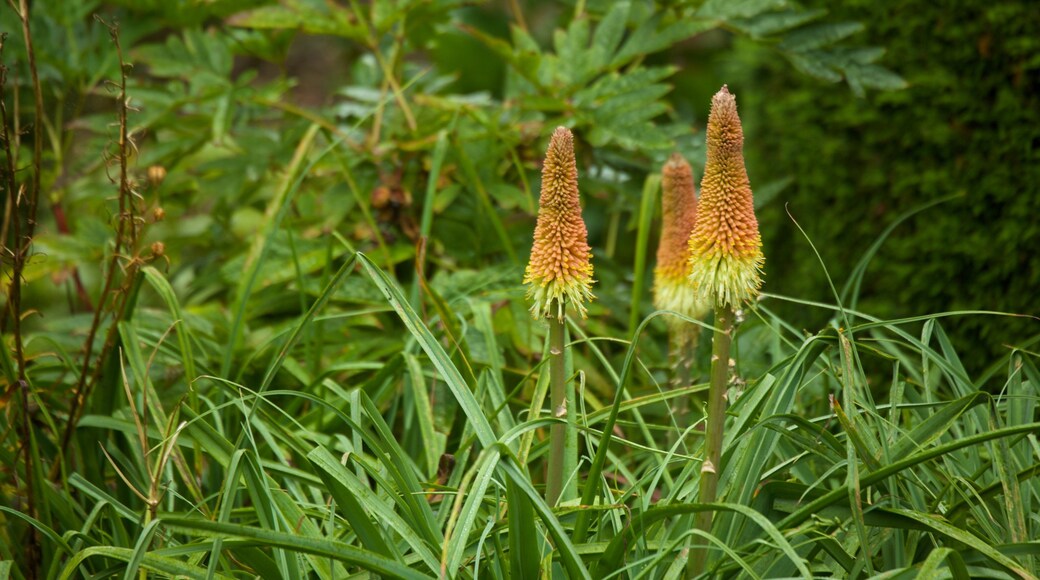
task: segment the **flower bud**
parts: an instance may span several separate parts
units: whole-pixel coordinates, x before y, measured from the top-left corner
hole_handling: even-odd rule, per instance
[[[679,153],[674,153],[662,168],[662,228],[657,253],[657,262],[654,272],[653,301],[655,308],[662,310],[670,310],[691,318],[700,318],[707,313],[708,307],[703,301],[699,300],[689,280],[690,247],[688,242],[697,220],[697,203],[693,173],[689,164]],[[671,321],[680,322],[672,317]]]
[[[764,259],[758,225],[754,210],[752,194],[742,154],[743,135],[734,95],[724,86],[713,98],[707,126],[707,157],[698,206],[697,221],[689,240],[690,256],[690,278],[699,298],[716,307],[737,307],[756,298],[762,283],[760,274]]]
[[[567,129],[559,126],[551,137],[543,167],[539,209],[530,259],[525,272],[524,283],[528,285],[527,297],[533,302],[531,310],[533,317],[555,317],[562,320],[565,304],[575,308],[582,317],[586,316],[585,301],[593,299],[591,288],[593,271],[590,248],[587,242],[587,230],[581,215],[572,133]]]

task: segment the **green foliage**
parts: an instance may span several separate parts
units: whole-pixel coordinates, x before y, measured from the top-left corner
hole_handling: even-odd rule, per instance
[[[669,413],[675,399],[705,392],[701,383],[671,389],[662,313],[651,313],[646,294],[660,162],[674,149],[703,158],[693,97],[672,90],[695,65],[683,58],[689,45],[732,38],[767,51],[774,66],[848,84],[817,96],[855,107],[852,93],[895,105],[911,93],[871,93],[903,84],[881,64],[882,50],[854,44],[881,25],[866,17],[855,22],[777,0],[575,3],[572,10],[533,3],[518,14],[451,1],[228,0],[189,2],[71,0],[29,3],[43,108],[37,112],[21,26],[11,26],[4,50],[6,123],[22,132],[4,156],[6,303],[0,322],[0,577],[53,578],[161,575],[196,578],[491,577],[680,577],[697,512],[717,511],[708,541],[710,576],[1024,576],[1037,573],[1040,489],[1037,440],[1040,379],[1035,356],[1026,350],[995,358],[987,373],[968,372],[942,325],[953,319],[936,315],[890,320],[841,309],[830,295],[813,302],[775,296],[740,314],[717,504],[696,502],[702,456],[700,431]],[[532,233],[544,140],[558,123],[575,130],[582,191],[598,282],[588,321],[569,324],[564,368],[577,391],[567,449],[580,448],[563,497],[583,497],[550,507],[542,497],[549,430],[546,325],[529,317],[520,282]],[[755,193],[764,210],[778,212],[788,170],[797,190],[807,186],[800,173],[781,165]],[[868,298],[884,285],[861,261],[841,302],[855,309],[859,287]],[[771,286],[805,273],[774,245],[767,247]],[[27,199],[40,200],[31,251],[20,261],[14,225],[27,225]],[[765,106],[750,89],[739,91],[743,111]],[[774,142],[757,135],[748,152],[768,151]],[[750,115],[761,131],[787,124]],[[1032,49],[1023,35],[1012,43],[1020,57]],[[694,371],[705,374],[709,355],[702,347]],[[823,211],[810,228],[835,222]],[[790,323],[772,310],[799,311]],[[19,17],[5,6],[4,28]],[[937,161],[930,180],[947,179]]]
[[[764,79],[762,90],[743,102],[758,123],[749,157],[753,175],[781,171],[793,177],[792,185],[762,214],[763,234],[771,265],[769,291],[819,299],[829,295],[824,278],[784,211],[784,205],[804,227],[838,280],[848,274],[859,254],[886,226],[917,206],[954,196],[899,226],[880,251],[862,287],[861,308],[884,317],[903,316],[914,312],[977,309],[1036,315],[1035,290],[1040,284],[1040,227],[1034,217],[1040,212],[1040,154],[1034,145],[1040,137],[1040,28],[1033,5],[1017,2],[961,2],[940,8],[928,2],[903,3],[898,6],[856,1],[835,7],[836,16],[871,22],[864,34],[887,47],[887,60],[908,80],[908,90],[873,94],[867,99],[849,99],[837,92],[827,91],[761,56],[756,78]],[[966,349],[966,365],[979,371],[1008,346],[1024,346],[1040,332],[1037,320],[962,316],[946,323],[957,346]],[[854,220],[825,219],[827,215],[860,216]]]

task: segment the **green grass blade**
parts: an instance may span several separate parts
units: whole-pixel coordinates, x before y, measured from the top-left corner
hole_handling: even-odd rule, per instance
[[[145,279],[167,305],[177,325],[177,337],[186,381],[189,385],[193,382],[197,375],[195,367],[195,357],[192,345],[194,339],[191,329],[187,324],[179,302],[172,287],[164,276],[152,266],[147,266],[141,269]]]
[[[383,539],[377,528],[373,526],[367,512],[371,511],[377,522],[388,526],[399,534],[409,546],[434,573],[438,570],[440,562],[428,544],[422,538],[416,528],[416,523],[405,520],[378,497],[369,486],[338,461],[324,447],[317,447],[308,455],[308,459],[318,468],[318,474],[323,480],[355,532],[361,537],[361,531],[366,530],[366,534],[375,533],[378,539],[375,544],[382,544],[386,556],[395,553],[383,543]],[[354,525],[355,521],[362,522],[361,527]]]
[[[703,504],[690,503],[655,507],[635,515],[622,533],[613,538],[604,552],[597,569],[599,577],[603,577],[620,567],[627,547],[633,545],[637,539],[641,537],[650,526],[660,521],[681,515],[710,510],[733,512],[742,515],[756,524],[768,535],[773,544],[785,554],[797,568],[804,578],[813,577],[802,558],[776,525],[759,512],[747,506],[728,503]]]
[[[752,432],[732,450],[724,449],[724,470],[720,478],[720,496],[730,504],[749,505],[762,477],[768,459],[772,456],[780,437],[775,431],[760,429]],[[759,415],[764,420],[777,415],[789,415],[798,387],[831,341],[829,336],[821,334],[805,340],[778,380],[774,383],[763,403]],[[720,514],[713,526],[718,536],[731,545],[736,545],[742,524],[728,514]],[[750,412],[745,410],[741,414]]]
[[[292,524],[293,533],[316,539],[323,539],[324,535],[313,518],[309,516],[298,501],[283,490],[273,490],[273,496],[284,521]],[[337,562],[332,562],[327,558],[311,554],[304,557],[321,580],[336,580],[345,576],[346,571],[342,564]],[[396,559],[400,560],[400,555],[395,555]]]
[[[648,244],[661,182],[661,174],[649,174],[643,184],[637,230],[635,253],[635,263],[633,269],[634,276],[630,306],[628,330],[628,335],[633,335],[640,319],[641,307],[643,301],[647,271],[646,265],[648,258]]]
[[[432,227],[435,200],[442,167],[448,149],[449,135],[454,133],[457,118],[456,114],[449,126],[438,132],[431,160],[431,165],[427,181],[419,230],[419,240],[429,240]],[[420,280],[417,278],[411,289],[410,302],[414,308],[419,308]],[[425,256],[419,255],[416,260],[423,260]],[[420,268],[425,268],[422,263],[418,262]]]
[[[285,216],[295,193],[312,167],[325,155],[339,145],[339,141],[334,143],[318,156],[304,169],[299,170],[305,159],[306,153],[320,129],[319,125],[313,124],[308,129],[298,145],[281,185],[270,202],[265,217],[265,234],[257,237],[246,260],[246,270],[240,281],[235,293],[234,317],[221,364],[220,375],[225,377],[229,376],[234,353],[245,316],[246,307],[260,269]]]
[[[235,500],[241,475],[240,471],[245,450],[239,449],[232,454],[225,476],[225,480],[220,497],[220,509],[217,515],[217,521],[225,523],[230,521],[233,508],[236,504]],[[214,540],[207,572],[209,578],[214,578],[220,559],[220,555],[222,550],[223,538],[217,536]]]
[[[481,444],[485,447],[493,445],[497,440],[491,425],[469,387],[440,344],[406,301],[398,286],[362,253],[357,253],[358,259],[375,285],[381,290],[391,306],[427,355],[444,380],[462,409]]]
[[[942,406],[939,410],[920,423],[898,440],[891,450],[890,455],[897,458],[903,457],[912,452],[926,447],[947,432],[952,425],[967,411],[975,406],[989,402],[992,398],[985,392],[975,392]]]
[[[328,283],[308,310],[296,324],[291,333],[276,355],[269,364],[260,386],[257,390],[258,394],[264,392],[271,382],[286,358],[300,339],[304,331],[313,319],[316,313],[322,309],[331,297],[343,279],[352,271],[356,257],[356,253],[344,263]],[[254,407],[259,400],[254,401]]]
[[[313,554],[360,567],[369,571],[395,578],[420,580],[431,578],[399,562],[339,541],[303,537],[293,533],[289,533],[231,523],[222,523],[196,518],[172,516],[164,516],[161,521],[168,528],[205,537],[215,537],[222,536],[226,539],[240,539],[258,546],[275,547],[302,554]]]
[[[57,534],[54,530],[35,519],[21,512],[5,506],[0,506],[0,511],[23,521],[40,531],[45,537],[66,553],[72,554],[72,550],[63,537]]]
[[[592,580],[589,573],[569,536],[548,505],[537,491],[517,464],[515,459],[504,445],[500,445],[500,450],[507,460],[500,463],[502,469],[505,474],[527,498],[549,532],[564,568],[571,578],[580,578]]]
[[[506,486],[506,495],[509,508],[508,516],[511,578],[533,579],[539,578],[540,570],[541,554],[539,548],[539,536],[535,523],[535,514],[531,504],[515,482],[509,481]]]
[[[436,522],[436,518],[424,495],[424,491],[415,474],[415,470],[380,413],[367,395],[362,392],[360,398],[362,407],[377,433],[377,448],[385,457],[382,465],[394,479],[398,487],[397,497],[399,502],[409,514],[413,525],[426,539],[433,546],[440,546],[443,542],[443,536]]]
[[[140,565],[144,569],[172,576],[202,580],[206,578],[206,573],[204,569],[169,558],[152,554],[146,554],[141,558]],[[133,559],[134,551],[128,548],[124,548],[108,546],[98,546],[84,549],[70,559],[60,575],[58,580],[68,580],[75,575],[79,566],[88,559],[94,557],[101,557],[129,563]],[[232,576],[216,575],[217,580],[232,580]]]
[[[935,533],[966,545],[982,554],[993,561],[1022,578],[1033,578],[1032,574],[982,539],[966,530],[951,524],[935,515],[925,514],[910,510],[894,508],[891,511],[914,520],[928,528]]]
[[[123,577],[124,580],[133,580],[137,574],[146,554],[160,522],[160,520],[153,520],[146,525],[142,530],[139,536],[128,564]]]
[[[604,424],[599,442],[589,470],[589,474],[598,474],[602,473],[613,432],[624,395],[624,388],[634,363],[636,352],[636,347],[639,338],[650,321],[663,313],[655,312],[641,322],[633,335],[633,339],[627,350],[621,372],[616,385],[615,397],[611,405],[609,414]],[[589,510],[579,512],[575,523],[573,535],[574,541],[579,544],[583,543],[587,536],[591,515]],[[592,505],[601,481],[597,476],[593,475],[587,479],[582,491],[580,505]]]
[[[404,358],[409,377],[415,416],[418,423],[423,445],[423,452],[425,460],[426,474],[431,478],[435,476],[438,467],[440,456],[445,447],[445,435],[435,431],[433,409],[422,370],[416,356],[409,353],[403,353]]]
[[[362,501],[367,505],[372,506],[379,503],[367,486],[357,481],[357,477],[333,458],[329,452],[321,447],[317,447],[308,455],[308,459],[314,463],[318,474],[336,503],[337,509],[349,523],[352,530],[357,536],[363,546],[372,552],[392,559],[398,557],[390,548],[362,505]]]
[[[473,313],[474,325],[481,334],[488,361],[491,378],[488,384],[488,390],[493,406],[498,412],[494,415],[500,430],[506,431],[515,427],[515,422],[507,404],[508,400],[503,373],[504,362],[496,336],[492,320],[491,305],[486,300],[471,300],[470,305]]]
[[[450,523],[445,539],[444,553],[445,569],[449,575],[455,575],[460,568],[469,542],[469,536],[481,508],[486,499],[486,493],[497,467],[499,456],[496,447],[482,451],[473,467],[473,476],[464,478],[463,483],[459,488],[456,502],[466,501],[456,519]],[[511,519],[514,507],[510,504],[509,510]]]
[[[960,449],[1000,438],[1040,431],[1040,423],[1032,423],[1024,425],[1004,428],[955,440],[949,443],[927,449],[883,467],[881,469],[862,476],[860,483],[861,489],[865,489],[901,471]],[[839,501],[848,491],[844,488],[838,488],[830,491],[817,499],[806,504],[777,524],[783,530],[800,524],[825,507]]]
[[[136,512],[114,497],[107,492],[102,490],[86,479],[78,473],[73,473],[69,478],[69,485],[74,488],[79,490],[87,496],[97,501],[104,501],[109,503],[112,507],[122,518],[135,523],[140,520],[140,514]],[[5,510],[4,506],[0,506],[0,510]]]
[[[958,552],[950,548],[939,547],[931,551],[919,569],[917,574],[917,578],[922,579],[941,578],[942,576],[940,572],[942,563],[945,561],[951,575],[954,580],[969,580],[970,576],[961,556]]]

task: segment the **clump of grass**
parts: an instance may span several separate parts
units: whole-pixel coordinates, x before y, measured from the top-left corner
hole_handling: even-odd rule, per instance
[[[615,297],[629,289],[621,262],[597,251],[602,307],[581,327],[572,320],[591,297],[590,251],[576,184],[578,165],[612,163],[602,152],[574,157],[572,134],[555,132],[543,168],[543,198],[528,281],[537,320],[528,316],[511,262],[513,242],[530,237],[529,160],[537,158],[538,139],[515,129],[512,105],[439,95],[439,84],[408,79],[407,28],[377,10],[356,12],[380,72],[375,87],[354,87],[351,115],[376,95],[356,127],[344,128],[333,113],[297,110],[212,72],[232,59],[219,31],[181,31],[133,53],[178,71],[202,54],[204,72],[184,80],[206,89],[170,104],[172,120],[156,129],[167,139],[200,117],[219,143],[177,142],[163,184],[182,189],[197,181],[205,200],[227,196],[244,237],[219,238],[224,222],[209,222],[206,237],[189,227],[197,198],[180,189],[167,200],[163,242],[151,255],[172,255],[169,273],[148,264],[146,231],[136,232],[144,194],[135,190],[134,156],[123,151],[115,189],[99,164],[66,202],[76,220],[107,209],[95,234],[112,223],[103,268],[84,258],[74,262],[99,289],[110,269],[132,292],[95,301],[106,313],[94,348],[84,344],[94,313],[64,311],[40,297],[56,277],[11,279],[0,368],[5,383],[0,402],[0,577],[31,578],[170,576],[197,578],[494,578],[865,577],[1036,577],[1040,494],[1040,379],[1034,341],[1017,345],[982,374],[969,376],[941,324],[946,317],[996,315],[961,311],[882,321],[853,306],[877,244],[869,249],[833,305],[764,293],[733,336],[730,322],[757,293],[760,261],[738,143],[740,134],[731,94],[720,92],[708,131],[709,153],[693,240],[688,299],[706,291],[716,310],[711,383],[666,390],[658,382],[670,369],[653,315],[640,320],[641,292],[631,313]],[[387,160],[401,163],[400,187],[427,187],[418,239],[411,240],[374,212],[363,192],[380,186]],[[668,441],[670,403],[707,388],[711,417],[704,457]],[[599,55],[616,43],[625,63],[656,27],[624,37],[628,6],[622,2],[593,34]],[[780,300],[830,314],[832,321],[811,333],[772,313]],[[553,495],[541,492],[541,467],[558,463],[560,437],[532,444],[546,428],[585,440],[563,448],[573,466],[551,472]],[[627,207],[588,194],[584,213],[594,237]],[[22,282],[48,315],[18,327],[13,316],[30,312],[10,294]],[[547,388],[555,402],[574,396],[566,421],[538,414]],[[552,107],[534,100],[524,119],[539,119],[589,98],[587,93]],[[220,177],[223,165],[262,176],[237,190]],[[291,138],[259,147],[249,140],[273,124]],[[562,51],[590,32],[583,17],[556,43]],[[582,498],[571,503],[560,481],[576,473]],[[550,324],[546,361],[537,357],[542,322]],[[3,174],[4,190],[18,191],[9,181],[36,177],[11,170]],[[26,196],[7,198],[24,226]],[[527,67],[525,81],[538,89],[548,77]],[[373,35],[396,22],[405,34],[381,39]],[[244,163],[259,148],[266,152],[260,167]],[[88,205],[93,186],[111,201]],[[68,401],[78,391],[84,396],[81,414]],[[696,543],[692,575],[683,556]],[[626,65],[623,81],[646,68]],[[503,178],[524,185],[502,193]],[[601,143],[611,135],[592,131],[588,139]],[[567,377],[568,356],[581,373]]]

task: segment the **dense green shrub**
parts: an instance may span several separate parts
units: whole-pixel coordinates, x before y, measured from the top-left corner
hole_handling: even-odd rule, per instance
[[[910,86],[904,91],[870,93],[866,99],[852,99],[846,92],[822,90],[820,81],[793,73],[775,58],[763,58],[755,80],[763,84],[752,107],[759,116],[750,162],[760,175],[790,174],[794,184],[765,209],[763,233],[771,262],[769,291],[828,300],[831,294],[821,268],[785,213],[785,206],[813,240],[835,280],[842,281],[878,234],[908,210],[951,195],[956,197],[914,216],[897,228],[880,252],[863,287],[862,308],[883,317],[907,316],[913,312],[982,309],[1037,315],[1035,292],[1040,285],[1040,158],[1040,20],[1035,3],[1011,1],[934,3],[925,1],[892,3],[855,0],[834,7],[834,18],[851,18],[870,23],[864,33],[868,42],[889,48],[883,60],[906,78]],[[956,343],[967,351],[969,363],[978,366],[990,353],[1009,344],[1021,345],[1040,330],[1036,320],[965,316],[946,322]]]

